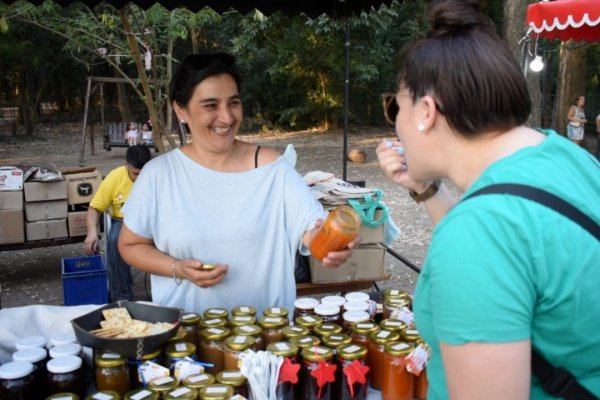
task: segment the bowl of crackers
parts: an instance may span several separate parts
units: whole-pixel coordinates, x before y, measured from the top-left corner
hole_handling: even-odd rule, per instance
[[[151,304],[126,301],[119,301],[99,308],[89,313],[76,318],[71,321],[78,341],[81,345],[91,347],[98,351],[111,351],[132,359],[139,359],[142,355],[153,352],[175,335],[179,327],[180,318],[183,313],[182,309],[159,306]]]

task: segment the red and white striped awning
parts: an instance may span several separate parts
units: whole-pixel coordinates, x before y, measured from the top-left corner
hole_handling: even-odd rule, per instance
[[[556,0],[554,1],[542,1],[528,6],[527,15],[527,23],[529,27],[529,33],[540,38],[567,40],[572,39],[576,41],[600,41],[600,0]]]

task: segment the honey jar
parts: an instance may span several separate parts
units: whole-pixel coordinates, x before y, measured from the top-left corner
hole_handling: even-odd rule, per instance
[[[251,348],[255,351],[265,350],[265,346],[264,341],[262,335],[262,330],[259,326],[255,325],[243,325],[241,326],[236,326],[233,330],[233,334],[237,335],[248,336],[252,337],[254,340],[254,344]]]
[[[381,388],[382,394],[382,400],[413,400],[414,396],[414,375],[407,371],[405,365],[405,357],[413,350],[413,346],[407,343],[401,342],[391,342],[384,345],[384,352],[382,360],[382,384]]]
[[[242,306],[237,306],[232,309],[231,312],[232,316],[256,316],[257,311],[255,307],[246,305],[240,305]]]
[[[285,319],[281,317],[265,317],[258,320],[258,323],[262,330],[261,334],[264,342],[264,346],[267,346],[272,343],[277,342],[282,340],[283,338],[282,330],[285,325]]]
[[[111,390],[117,392],[121,397],[131,390],[130,384],[129,369],[126,363],[126,359],[118,354],[114,353],[106,352],[95,355],[95,375],[96,389],[100,391],[107,390]]]
[[[236,370],[225,370],[217,374],[216,379],[218,383],[229,385],[233,388],[233,394],[243,396],[244,398],[248,398],[248,390],[247,379],[242,375],[240,371]]]
[[[86,400],[121,400],[122,397],[117,392],[110,390],[103,390],[97,392],[93,394],[88,395],[85,399]]]
[[[135,389],[140,388],[146,386],[146,382],[142,382],[141,374],[139,370],[142,364],[147,361],[160,365],[162,365],[161,356],[163,349],[159,348],[153,352],[142,355],[139,360],[135,359],[128,359],[127,363],[129,368],[130,388]]]
[[[250,349],[254,344],[254,338],[250,336],[238,335],[233,335],[225,339],[224,364],[224,370],[239,370],[240,355],[244,352]]]
[[[181,386],[166,392],[163,396],[163,400],[196,400],[198,397],[198,392],[194,389],[189,388],[184,386],[182,388]]]
[[[187,376],[182,382],[184,386],[194,389],[198,391],[202,388],[215,382],[214,376],[208,373],[203,373],[201,374],[195,374]]]
[[[266,317],[281,317],[285,319],[286,321],[286,326],[288,325],[289,321],[287,321],[288,319],[288,309],[284,307],[268,307],[263,310],[263,316]]]
[[[282,329],[282,334],[284,339],[290,341],[291,341],[292,338],[296,337],[305,336],[309,334],[309,332],[307,328],[293,325],[295,326],[287,326]]]
[[[228,316],[229,316],[229,312],[227,309],[221,308],[210,308],[206,310],[205,310],[203,314],[204,320],[208,319],[219,318],[227,320]]]
[[[252,315],[234,315],[229,318],[229,326],[233,328],[240,326],[249,325],[255,325],[257,321],[256,317]]]
[[[129,392],[125,395],[124,400],[159,400],[159,393],[153,390],[145,388],[139,388],[141,389],[136,389]]]
[[[200,329],[199,322],[200,324],[200,315],[193,313],[185,313],[181,318],[181,327],[186,333],[185,341],[192,343],[197,346],[200,339],[199,335]]]
[[[200,356],[200,361],[213,364],[212,368],[208,366],[204,370],[214,375],[224,369],[224,357],[225,345],[224,341],[230,334],[230,330],[225,328],[208,328],[201,331]]]
[[[234,392],[233,388],[231,386],[224,384],[213,384],[203,387],[200,391],[200,400],[229,400],[233,396]]]
[[[165,393],[166,393],[177,387],[178,383],[177,380],[170,376],[163,376],[152,379],[148,382],[148,388],[151,389],[159,394],[159,396],[163,397]]]
[[[322,323],[322,318],[316,315],[306,315],[308,316],[303,316],[296,318],[295,323],[296,325],[307,329],[310,333],[314,333],[313,329]]]
[[[325,335],[326,336],[342,332],[342,327],[335,323],[326,322],[328,323],[322,323],[322,324],[315,327],[314,330],[315,335],[321,337],[322,339]]]
[[[166,368],[173,370],[176,362],[182,360],[187,357],[196,360],[196,345],[192,343],[188,342],[179,342],[177,343],[170,343],[165,347],[164,352],[165,357],[163,363]]]

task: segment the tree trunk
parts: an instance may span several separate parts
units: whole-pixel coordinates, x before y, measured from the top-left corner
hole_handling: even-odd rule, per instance
[[[121,82],[116,82],[118,108],[122,121],[128,122],[132,121],[132,115],[130,107],[127,93],[127,89],[125,84]],[[115,77],[121,77],[117,70],[113,70]]]
[[[568,42],[562,43],[560,52],[559,73],[556,101],[556,111],[554,115],[553,128],[561,134],[566,135],[567,114],[570,106],[575,104],[576,99],[580,96],[585,95],[586,57],[586,48],[582,46],[575,48],[575,42],[569,40]]]

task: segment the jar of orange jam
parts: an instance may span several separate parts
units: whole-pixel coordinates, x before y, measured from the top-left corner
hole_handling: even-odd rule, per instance
[[[382,371],[382,384],[381,388],[382,394],[382,400],[413,400],[415,393],[415,382],[414,375],[406,370],[405,361],[405,357],[413,350],[413,346],[404,342],[392,342],[386,344],[384,348]]]
[[[370,369],[369,373],[370,385],[375,389],[380,390],[382,386],[383,374],[383,357],[385,344],[399,340],[400,336],[397,332],[393,332],[385,330],[379,330],[371,334],[368,345],[367,362]]]
[[[361,219],[354,209],[348,205],[341,205],[330,211],[325,221],[316,234],[309,246],[312,256],[319,260],[323,260],[329,252],[343,250],[351,241],[357,237],[361,224]]]

